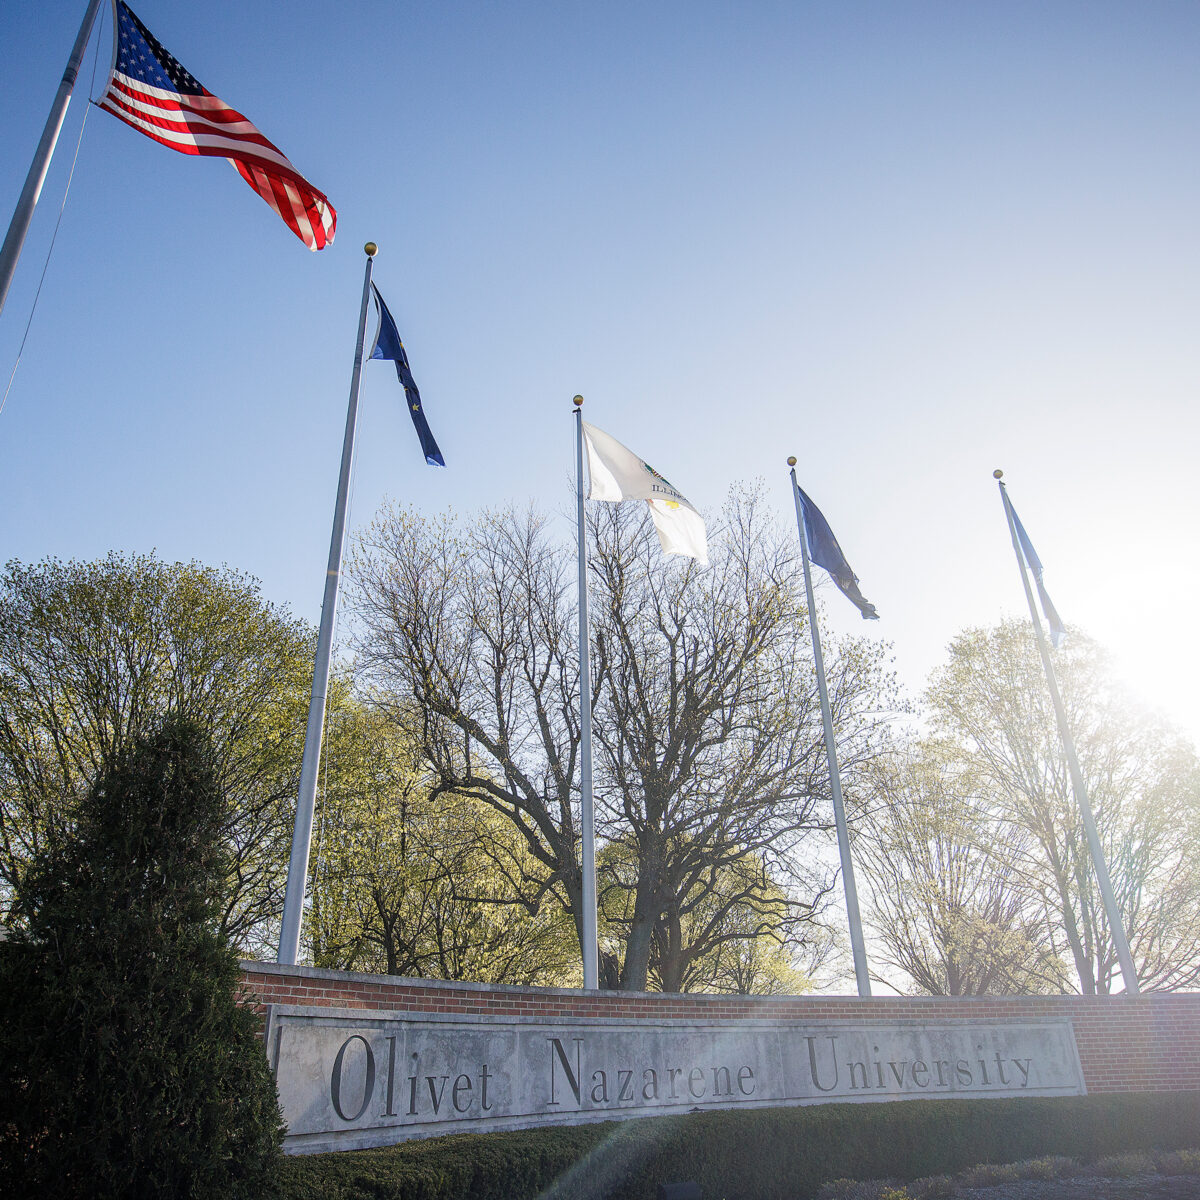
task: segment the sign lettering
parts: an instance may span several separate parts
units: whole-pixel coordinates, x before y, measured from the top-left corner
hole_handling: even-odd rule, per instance
[[[1085,1090],[1071,1023],[1063,1018],[1005,1023],[974,1021],[880,1025],[761,1022],[699,1024],[685,1021],[630,1023],[582,1019],[570,1024],[512,1018],[449,1017],[435,1014],[375,1015],[369,1012],[276,1006],[269,1012],[268,1043],[288,1127],[286,1147],[295,1152],[376,1145],[452,1131],[504,1129],[724,1108],[919,1098],[1082,1094]]]

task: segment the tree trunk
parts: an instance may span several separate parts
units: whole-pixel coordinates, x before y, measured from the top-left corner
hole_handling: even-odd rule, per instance
[[[634,911],[627,937],[621,983],[622,991],[646,991],[654,930],[662,911],[661,889],[662,857],[658,846],[647,831],[644,836],[649,844],[643,846],[639,861],[638,877],[635,894]]]
[[[664,915],[660,928],[660,958],[657,966],[662,992],[667,993],[680,993],[683,989],[683,978],[685,966],[682,941],[682,929],[677,910],[673,910]]]

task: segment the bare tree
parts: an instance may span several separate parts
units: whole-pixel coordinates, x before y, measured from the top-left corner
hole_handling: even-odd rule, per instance
[[[578,684],[570,562],[548,535],[546,518],[531,511],[486,513],[460,530],[449,518],[429,523],[409,512],[395,510],[382,514],[362,538],[351,564],[352,598],[359,623],[358,654],[362,676],[373,683],[376,700],[406,732],[434,773],[434,793],[460,793],[488,804],[516,828],[529,854],[497,864],[533,911],[549,895],[557,896],[580,927],[582,880],[578,857],[578,806],[572,789],[579,747]]]
[[[664,991],[683,988],[692,967],[731,934],[723,916],[738,905],[785,913],[775,918],[796,932],[798,919],[815,917],[830,885],[816,854],[826,832],[828,784],[820,714],[794,536],[777,527],[757,493],[733,493],[712,539],[712,565],[708,570],[663,559],[640,507],[600,506],[594,514],[593,586],[597,673],[606,681],[595,707],[600,786],[596,792],[603,831],[610,841],[630,836],[637,855],[620,982],[627,988],[644,989],[653,953]],[[886,691],[878,648],[860,643],[833,647],[828,675],[840,736],[839,756],[849,788],[873,750]],[[692,920],[703,907],[710,915],[707,921]]]
[[[763,864],[792,912],[814,916],[829,885],[815,852],[827,831],[825,772],[817,702],[795,549],[752,494],[732,497],[710,539],[712,566],[703,572],[688,560],[663,560],[639,506],[598,506],[589,528],[594,614],[596,796],[601,836],[633,846],[635,866],[621,961],[608,979],[629,990],[646,988],[656,929],[662,986],[684,986],[688,963],[717,944],[719,918],[695,945],[670,940],[672,914],[686,916],[724,870],[752,855]],[[581,933],[577,763],[579,740],[574,562],[571,548],[552,541],[545,518],[534,513],[488,513],[463,528],[394,511],[382,516],[365,538],[353,563],[360,661],[377,692],[391,693],[393,714],[409,723],[442,788],[475,796],[509,819],[524,838],[534,870],[523,869],[519,881],[533,901],[550,891],[565,901]],[[831,648],[830,679],[849,780],[868,756],[889,690],[879,651],[855,642]],[[730,903],[768,903],[757,883]]]

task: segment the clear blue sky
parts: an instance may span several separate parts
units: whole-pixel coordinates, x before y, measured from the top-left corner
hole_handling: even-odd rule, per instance
[[[529,500],[566,510],[572,467],[571,395],[583,392],[589,418],[664,471],[698,506],[717,507],[731,481],[763,477],[782,519],[791,520],[785,456],[798,455],[801,482],[825,512],[883,620],[867,626],[840,596],[826,592],[834,628],[891,641],[902,680],[916,689],[957,630],[1023,612],[1023,600],[991,471],[1003,467],[1061,613],[1111,647],[1131,684],[1199,737],[1196,519],[1200,511],[1197,318],[1200,298],[1200,8],[1191,3],[437,3],[139,3],[138,16],[209,89],[246,113],[339,208],[336,244],[311,255],[224,162],[175,155],[92,108],[64,221],[23,361],[0,423],[0,558],[96,557],[113,548],[236,566],[261,578],[267,596],[318,618],[366,239],[380,243],[375,277],[396,316],[449,469],[424,466],[390,365],[367,367],[353,523],[367,522],[385,496],[432,511]],[[8,221],[81,16],[85,0],[9,5],[0,50],[0,205]],[[0,328],[1,387],[14,360],[63,190],[91,76],[90,55]],[[94,96],[101,92],[112,40],[106,8]]]

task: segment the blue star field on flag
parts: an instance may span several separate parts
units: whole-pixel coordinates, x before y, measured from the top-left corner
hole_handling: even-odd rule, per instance
[[[379,316],[379,326],[370,359],[390,360],[395,363],[398,378],[404,388],[410,415],[419,438],[426,462],[430,465],[445,466],[444,459],[426,420],[419,391],[411,373],[406,353],[395,323],[377,287],[372,282],[372,289]]]

